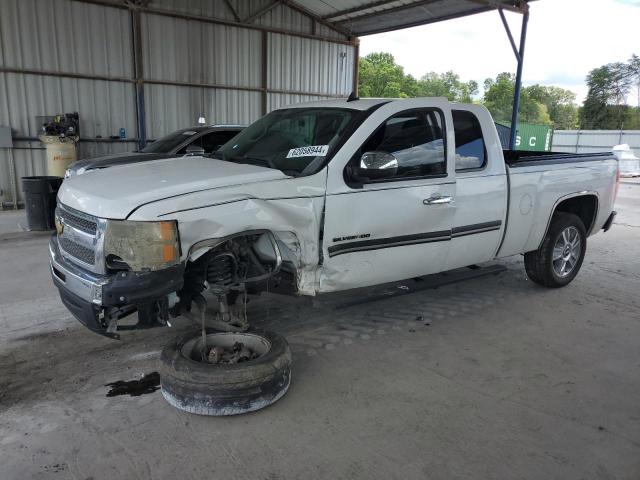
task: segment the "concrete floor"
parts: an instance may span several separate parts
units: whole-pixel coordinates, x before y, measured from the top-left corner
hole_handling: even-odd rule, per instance
[[[636,479],[640,478],[640,182],[628,181],[620,187],[618,224],[608,233],[592,237],[582,272],[570,286],[556,291],[539,288],[525,278],[521,257],[506,259],[507,273],[339,310],[297,299],[272,298],[264,311],[265,297],[250,305],[258,324],[286,334],[294,352],[293,383],[284,399],[262,411],[238,417],[210,418],[188,415],[170,407],[158,392],[137,397],[106,397],[108,382],[133,379],[156,370],[159,350],[174,335],[189,328],[181,321],[174,328],[131,333],[116,342],[92,334],[74,321],[62,306],[48,276],[46,237],[26,233],[0,235],[0,479],[50,478],[99,479],[128,478],[331,479]]]

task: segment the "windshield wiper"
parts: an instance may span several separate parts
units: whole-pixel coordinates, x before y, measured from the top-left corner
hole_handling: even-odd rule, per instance
[[[224,155],[216,153],[212,154],[212,158],[230,162],[235,163],[242,163],[254,165],[259,166],[264,166],[268,168],[278,170],[287,175],[292,176],[298,176],[299,172],[281,169],[275,166],[272,160],[256,157],[241,156],[237,156],[228,158],[224,158]]]
[[[237,156],[232,158],[231,156],[230,161],[238,163],[245,163],[252,164],[258,166],[265,166],[272,169],[279,169],[274,165],[272,161],[264,158],[243,156]]]

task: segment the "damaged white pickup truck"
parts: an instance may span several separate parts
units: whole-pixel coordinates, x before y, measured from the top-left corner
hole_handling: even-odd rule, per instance
[[[422,99],[331,101],[294,105],[273,111],[246,128],[211,157],[193,157],[187,162],[168,159],[121,166],[66,179],[58,195],[57,232],[50,241],[51,272],[66,307],[88,328],[104,335],[117,335],[120,320],[137,311],[139,322],[126,328],[141,328],[167,324],[171,317],[202,307],[206,291],[219,301],[219,323],[242,328],[247,321],[235,305],[242,298],[265,289],[299,295],[315,295],[431,274],[517,254],[524,254],[526,272],[533,281],[549,287],[565,286],[576,276],[584,258],[588,236],[611,226],[615,213],[612,209],[617,189],[618,164],[611,154],[584,155],[503,151],[490,114],[482,106],[452,103],[438,97]]]

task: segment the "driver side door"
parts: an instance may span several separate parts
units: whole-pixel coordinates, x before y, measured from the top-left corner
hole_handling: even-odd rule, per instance
[[[454,217],[455,167],[450,159],[448,135],[452,132],[450,108],[447,102],[437,99],[422,100],[418,99],[390,103],[380,108],[367,119],[354,135],[358,140],[351,139],[329,165],[323,236],[323,256],[319,290],[325,292],[341,290],[395,281],[438,272],[444,268],[450,244],[452,223]],[[391,154],[397,161],[397,169],[391,174],[385,173],[385,178],[363,179],[356,174],[364,153]]]

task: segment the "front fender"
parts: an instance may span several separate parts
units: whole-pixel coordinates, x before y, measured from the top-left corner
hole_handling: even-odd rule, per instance
[[[316,294],[316,272],[320,259],[319,238],[321,215],[325,197],[299,197],[301,198],[271,199],[244,198],[202,207],[197,207],[173,213],[155,215],[159,218],[177,220],[180,237],[182,261],[195,258],[218,244],[236,236],[251,233],[271,232],[277,241],[283,260],[292,263],[297,270],[298,290],[301,294]],[[139,215],[148,217],[149,212],[139,211]]]

